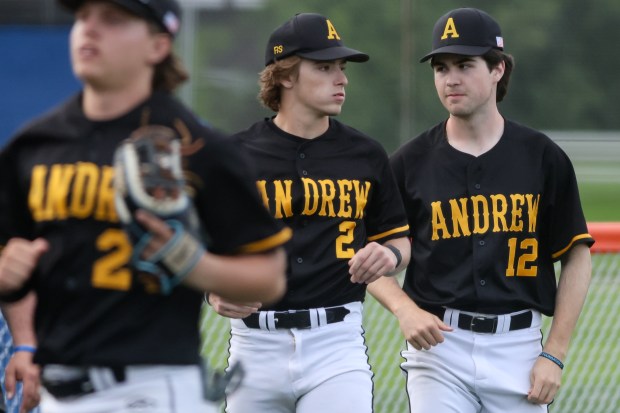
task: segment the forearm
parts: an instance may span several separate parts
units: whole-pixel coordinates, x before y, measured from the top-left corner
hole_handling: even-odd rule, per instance
[[[402,311],[407,311],[406,308],[417,307],[417,306],[403,290],[395,277],[381,277],[380,279],[368,285],[367,290],[381,305],[396,316]]]
[[[544,351],[562,360],[566,358],[571,337],[576,325],[584,303],[591,279],[591,260],[589,248],[584,245],[577,245],[570,252],[565,261],[563,260],[556,298],[556,303],[554,315],[548,337],[544,346]]]
[[[399,250],[402,258],[401,262],[397,266],[394,270],[387,274],[390,275],[397,275],[405,269],[409,263],[411,254],[411,244],[408,238],[404,237],[386,241],[383,245],[391,245]]]
[[[36,304],[36,296],[34,292],[30,292],[25,297],[18,301],[11,303],[4,303],[1,305],[2,311],[11,332],[14,345],[28,345],[36,347],[37,341],[34,326],[34,315]]]
[[[184,281],[185,284],[198,290],[212,292],[232,301],[258,301],[264,303],[272,303],[276,301],[284,294],[286,286],[286,272],[285,251],[280,248],[267,253],[247,255],[225,256],[208,253],[205,254]]]

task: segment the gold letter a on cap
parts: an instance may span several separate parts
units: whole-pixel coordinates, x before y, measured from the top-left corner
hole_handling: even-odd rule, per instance
[[[326,21],[328,28],[328,34],[327,38],[331,40],[335,39],[340,40],[340,38],[335,28],[328,18]]]
[[[445,26],[443,36],[442,34],[441,40],[445,40],[449,37],[456,38],[460,37],[456,29],[453,18],[451,16],[447,21]]]

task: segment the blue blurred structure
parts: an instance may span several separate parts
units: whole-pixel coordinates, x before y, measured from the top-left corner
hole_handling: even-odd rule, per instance
[[[81,86],[72,74],[69,55],[69,26],[0,26],[0,48],[3,52],[3,61],[0,67],[0,92],[2,96],[0,100],[0,147],[21,127],[29,120],[42,114],[77,91]]]

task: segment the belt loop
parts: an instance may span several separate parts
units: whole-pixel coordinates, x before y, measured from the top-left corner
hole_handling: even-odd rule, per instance
[[[275,311],[267,311],[266,318],[266,329],[271,331],[275,331],[276,329],[277,320],[276,313]]]
[[[270,312],[265,311],[261,311],[258,313],[259,317],[258,321],[259,323],[259,328],[265,330],[269,330],[267,323],[268,313]]]
[[[444,315],[444,322],[454,328],[458,328],[458,321],[460,313],[460,311],[459,310],[451,309],[446,308]]]
[[[530,326],[531,327],[540,327],[542,322],[542,316],[540,312],[532,310],[532,322]]]
[[[94,390],[99,391],[107,389],[112,387],[118,382],[115,378],[111,369],[109,368],[96,367],[92,367],[88,369],[88,376],[92,384]]]
[[[505,333],[510,331],[511,316],[509,315],[498,315],[497,320],[497,324],[496,333]]]
[[[326,309],[324,308],[319,308],[317,309],[316,310],[316,315],[318,318],[318,326],[324,326],[328,324]],[[311,324],[313,320],[311,315]]]

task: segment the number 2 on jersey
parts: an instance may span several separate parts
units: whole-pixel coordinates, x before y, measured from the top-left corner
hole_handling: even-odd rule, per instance
[[[336,257],[340,259],[345,259],[352,258],[355,253],[354,249],[350,247],[344,247],[352,243],[354,239],[354,230],[356,226],[356,222],[352,221],[344,221],[339,224],[339,230],[342,235],[338,236],[336,240]]]
[[[538,243],[536,238],[528,238],[521,241],[517,248],[517,238],[510,238],[508,241],[509,252],[508,263],[506,270],[506,276],[520,276],[533,277],[537,276],[537,265],[530,265],[538,259]],[[517,260],[517,267],[515,272],[515,260]]]
[[[129,262],[132,252],[132,247],[124,231],[119,229],[108,229],[99,236],[96,241],[96,246],[99,251],[109,251],[107,254],[97,260],[93,265],[92,284],[95,288],[109,289],[125,291],[130,289],[132,278],[131,270],[125,266]]]

